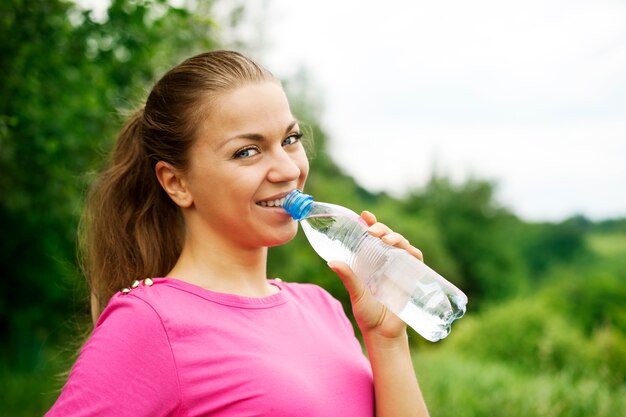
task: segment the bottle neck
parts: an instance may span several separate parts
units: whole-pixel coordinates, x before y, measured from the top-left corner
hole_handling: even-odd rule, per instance
[[[294,220],[298,221],[302,219],[307,217],[312,207],[314,202],[313,198],[309,195],[305,194],[298,190],[295,190],[288,194],[283,204],[283,209],[287,211],[291,215]]]

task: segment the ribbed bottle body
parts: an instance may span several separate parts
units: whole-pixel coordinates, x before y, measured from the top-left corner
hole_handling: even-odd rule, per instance
[[[467,298],[461,291],[423,263],[404,250],[386,244],[381,240],[368,234],[365,222],[355,213],[343,207],[327,203],[313,202],[305,218],[299,221],[310,243],[319,255],[327,261],[340,260],[348,264],[378,300],[426,339],[432,341],[440,340],[448,335],[451,323],[465,313]]]

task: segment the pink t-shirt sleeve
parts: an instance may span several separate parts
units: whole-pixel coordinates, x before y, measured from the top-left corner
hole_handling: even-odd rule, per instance
[[[126,295],[118,294],[113,297],[108,307],[100,318],[92,335],[82,350],[58,399],[46,417],[103,416],[182,416],[181,394],[176,366],[168,336],[159,316],[149,304],[131,294]]]

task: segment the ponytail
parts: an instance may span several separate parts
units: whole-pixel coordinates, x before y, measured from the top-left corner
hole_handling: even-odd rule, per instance
[[[180,210],[162,188],[156,177],[155,166],[158,161],[164,161],[183,171],[187,166],[189,152],[202,124],[206,121],[212,100],[220,94],[247,82],[276,81],[268,71],[239,53],[230,51],[214,51],[192,57],[167,72],[156,84],[148,96],[145,105],[132,115],[120,132],[108,166],[97,179],[88,195],[79,231],[79,245],[81,265],[91,290],[92,317],[95,321],[114,293],[127,286],[134,280],[156,276],[165,276],[174,266],[181,252],[184,235],[184,226]]]
[[[165,276],[173,267],[181,251],[183,234],[182,220],[177,207],[162,189],[154,173],[154,164],[148,156],[142,141],[143,108],[133,114],[121,130],[112,153],[112,158],[108,167],[95,182],[87,198],[86,207],[81,221],[80,240],[81,264],[89,285],[92,299],[91,307],[94,323],[114,293],[129,285],[132,280],[155,276]]]

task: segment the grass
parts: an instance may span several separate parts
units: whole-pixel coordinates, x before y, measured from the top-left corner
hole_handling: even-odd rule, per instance
[[[622,259],[626,258],[626,233],[612,232],[614,233],[594,233],[587,237],[587,242],[591,250],[597,254],[609,258],[614,258],[618,257]]]
[[[626,386],[612,386],[605,384],[599,379],[577,379],[566,371],[555,373],[526,373],[501,362],[489,362],[472,358],[451,350],[434,348],[429,350],[414,353],[414,363],[421,386],[432,416],[441,417],[488,417],[493,416],[522,417],[532,416],[553,417],[613,417],[619,415],[626,415]]]

